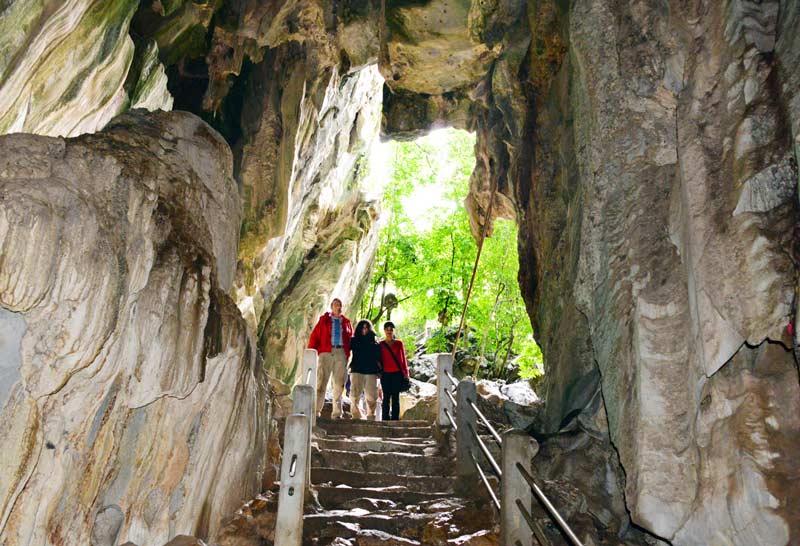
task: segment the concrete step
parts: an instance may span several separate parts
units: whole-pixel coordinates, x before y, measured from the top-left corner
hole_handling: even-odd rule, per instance
[[[339,438],[328,438],[315,440],[320,450],[333,450],[353,452],[392,452],[414,454],[418,454],[422,455],[426,453],[434,455],[437,450],[437,446],[431,441],[427,443],[408,443],[403,441],[403,439],[393,440],[386,440],[378,438],[366,437],[355,437],[351,439]]]
[[[337,537],[348,538],[354,537],[365,530],[378,531],[397,537],[414,540],[419,540],[426,525],[436,518],[436,514],[424,513],[412,513],[399,510],[394,510],[371,512],[361,509],[351,510],[332,510],[317,514],[305,515],[303,529],[305,537],[333,538]]]
[[[400,487],[380,488],[356,488],[346,487],[316,486],[320,503],[327,509],[339,509],[349,501],[360,499],[386,500],[395,505],[407,505],[449,497],[452,493],[436,493],[413,491]]]
[[[344,423],[359,424],[378,427],[425,427],[429,428],[433,425],[430,421],[420,420],[408,420],[386,421],[380,420],[374,421],[363,419],[351,419],[347,418],[341,419],[330,419],[322,417],[319,417],[316,422],[325,425],[331,424],[335,425]]]
[[[385,438],[400,438],[405,437],[428,438],[432,437],[432,431],[430,426],[420,426],[417,424],[405,426],[388,425],[384,425],[379,422],[359,421],[342,420],[326,421],[318,419],[316,425],[330,435],[357,436],[371,436]]]
[[[340,434],[328,434],[324,436],[317,436],[321,439],[332,440],[368,440],[379,441],[400,442],[404,444],[429,445],[437,445],[435,441],[430,437],[411,437],[385,438],[378,436],[371,436],[367,435],[363,436],[344,435]]]
[[[312,452],[312,466],[333,468],[366,472],[374,472],[393,473],[414,476],[439,476],[452,475],[454,468],[452,461],[448,458],[402,453],[361,453],[337,450],[326,450]]]
[[[437,493],[451,493],[454,482],[453,477],[439,476],[413,476],[399,475],[393,472],[384,473],[378,472],[366,472],[327,467],[312,467],[311,478],[313,484],[344,484],[354,488],[373,488],[402,487],[409,491]]]
[[[350,524],[343,524],[339,525],[332,525],[325,529],[325,537],[303,540],[303,546],[341,546],[343,542],[339,539],[355,539],[354,541],[356,546],[421,546],[422,542],[414,540],[398,537],[382,531],[368,529],[362,530],[353,528],[354,526]],[[352,544],[348,540],[347,544]]]

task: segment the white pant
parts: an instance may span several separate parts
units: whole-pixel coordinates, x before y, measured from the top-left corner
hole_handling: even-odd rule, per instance
[[[333,348],[332,352],[319,354],[318,364],[317,385],[317,415],[321,412],[324,402],[329,379],[332,379],[333,401],[332,417],[337,418],[342,416],[342,396],[345,386],[347,375],[347,358],[342,348]]]
[[[350,393],[351,405],[351,411],[354,419],[361,419],[361,414],[359,404],[362,391],[365,395],[367,408],[367,419],[375,420],[377,403],[378,378],[378,374],[369,374],[351,373],[351,389]]]

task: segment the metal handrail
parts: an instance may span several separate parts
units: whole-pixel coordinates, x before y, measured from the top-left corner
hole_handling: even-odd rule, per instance
[[[542,522],[533,517],[531,507],[533,496],[541,504],[547,515],[572,546],[584,546],[577,536],[535,482],[531,474],[519,461],[528,458],[522,453],[530,453],[531,460],[535,453],[532,441],[527,441],[520,432],[504,431],[504,438],[477,405],[477,395],[473,380],[466,378],[458,382],[448,368],[450,363],[446,360],[438,362],[439,396],[446,395],[451,404],[446,404],[443,398],[439,400],[439,425],[450,424],[457,433],[459,475],[472,476],[477,472],[493,503],[501,513],[503,528],[507,540],[515,542],[515,546],[524,546],[532,536],[527,534],[529,530],[542,546],[553,546],[553,542],[546,534]],[[502,450],[506,476],[478,431],[479,426],[485,427]],[[504,493],[503,502],[499,500],[487,477],[490,470],[500,479]],[[510,468],[515,467],[519,470],[526,482],[520,481]],[[514,503],[524,519],[525,525],[514,512]],[[478,450],[483,453],[487,463],[479,462]],[[445,378],[454,386],[458,385],[458,389],[450,388]],[[459,392],[458,399],[452,394],[455,390]]]
[[[477,433],[474,427],[469,423],[469,428],[478,444],[481,450],[487,459],[494,472],[498,478],[502,479],[502,471],[492,455],[491,454],[486,445]]]
[[[456,387],[459,382],[460,381],[456,380],[449,370],[444,370],[445,375],[446,374],[450,381],[454,388],[455,387]]]
[[[498,445],[502,446],[502,440],[498,433],[479,409],[474,401],[468,400],[470,405],[482,422],[487,428],[498,444]]]
[[[453,430],[457,432],[458,428],[456,422],[451,414],[449,409],[445,407],[444,412],[446,416],[450,422],[452,427],[453,427]]]
[[[480,477],[490,496],[494,504],[498,511],[502,509],[499,501],[494,491],[491,487],[486,476],[473,452],[470,449],[469,453],[472,460],[478,472]]]
[[[533,491],[539,501],[545,508],[549,514],[556,522],[570,540],[574,546],[584,546],[577,537],[549,500],[535,483],[533,478],[518,461],[515,466],[519,470],[521,474]]]
[[[524,506],[521,500],[517,498],[515,501],[516,506],[520,511],[524,519],[535,536],[542,546],[547,546],[552,543],[545,535],[538,522],[534,519],[532,515]]]

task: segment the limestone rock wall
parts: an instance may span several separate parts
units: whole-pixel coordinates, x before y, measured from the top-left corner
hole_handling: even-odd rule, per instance
[[[322,104],[316,105],[312,97],[299,97],[296,132],[284,134],[284,138],[296,138],[294,161],[290,165],[285,195],[286,222],[278,236],[271,238],[254,258],[255,284],[258,289],[254,302],[258,309],[260,344],[267,364],[282,378],[290,383],[294,380],[293,371],[302,355],[315,320],[329,306],[330,298],[335,294],[345,302],[345,311],[350,317],[355,310],[377,247],[377,230],[373,230],[379,212],[377,203],[366,202],[360,190],[363,179],[369,175],[369,148],[378,130],[382,79],[374,66],[343,77],[333,72]]]
[[[547,435],[579,424],[609,450],[606,501],[600,501],[577,466],[559,468],[563,478],[582,490],[587,503],[637,525],[651,534],[681,545],[736,544],[792,544],[800,533],[800,516],[784,485],[797,477],[791,466],[800,449],[800,383],[787,326],[797,318],[798,238],[798,182],[797,75],[798,2],[701,2],[581,0],[569,3],[539,0],[526,3],[477,3],[466,20],[473,41],[500,46],[483,78],[432,89],[429,74],[405,77],[415,64],[392,63],[392,53],[382,59],[389,89],[383,129],[404,138],[450,119],[460,124],[459,100],[470,100],[467,126],[477,130],[477,163],[467,204],[476,237],[486,224],[489,198],[496,191],[492,216],[515,216],[520,225],[520,283],[546,360],[545,418],[533,432]],[[397,23],[408,20],[388,9],[389,40],[414,43],[412,31]],[[415,122],[403,118],[416,111]]]
[[[246,233],[240,248],[240,275],[237,283],[240,305],[246,317],[258,326],[267,364],[291,368],[302,351],[281,355],[268,348],[267,337],[284,336],[283,327],[290,326],[289,336],[307,337],[311,330],[304,327],[299,330],[285,323],[278,329],[270,321],[275,311],[285,313],[293,306],[293,322],[312,319],[328,307],[327,299],[338,285],[349,287],[355,279],[341,268],[350,257],[332,258],[328,253],[346,240],[358,246],[356,254],[363,257],[361,268],[372,260],[377,242],[374,237],[362,240],[368,233],[378,212],[376,204],[366,202],[359,192],[364,178],[369,176],[369,149],[377,134],[380,117],[382,79],[374,66],[341,76],[336,69],[323,76],[317,96],[310,93],[302,65],[290,65],[287,88],[272,89],[257,104],[262,123],[247,139],[242,156],[241,178],[245,185],[246,199],[269,204],[272,214],[265,214],[258,225],[271,224],[266,230],[255,227]],[[305,283],[310,293],[287,300],[287,294],[296,288],[298,282]],[[340,294],[348,306],[357,303],[355,291]],[[312,281],[301,276],[313,267],[317,269]],[[282,97],[278,109],[269,104],[275,94]],[[278,139],[274,133],[276,124],[279,128]],[[280,299],[282,303],[279,310],[275,303]],[[353,288],[363,284],[361,278]]]
[[[521,283],[546,360],[546,430],[555,431],[580,412],[592,414],[594,393],[601,394],[603,419],[588,419],[590,429],[608,433],[624,475],[625,503],[634,523],[675,545],[744,544],[792,545],[800,534],[800,515],[785,486],[797,476],[791,464],[800,450],[800,383],[786,328],[796,314],[797,258],[797,79],[789,67],[796,58],[797,2],[672,2],[580,0],[566,5],[544,1],[529,3],[530,51],[518,73],[525,84],[506,101],[522,122],[526,137],[515,141],[511,124],[489,132],[480,151],[507,168],[520,223]],[[486,181],[472,192],[485,210]]]
[[[372,2],[336,4],[317,0],[302,0],[267,4],[226,2],[202,4],[186,2],[142,4],[134,18],[134,30],[159,44],[178,106],[200,113],[224,134],[234,152],[234,173],[242,196],[243,214],[236,282],[236,300],[250,326],[257,331],[268,371],[291,383],[294,366],[300,357],[313,320],[327,307],[330,295],[336,290],[346,301],[346,313],[357,303],[358,289],[363,283],[363,274],[374,253],[376,240],[367,236],[378,209],[358,194],[368,171],[368,150],[378,131],[383,81],[376,67],[381,34],[380,5]]]
[[[170,110],[173,99],[167,91],[163,71],[154,55],[155,43],[143,43],[137,49],[128,33],[130,22],[139,3],[133,0],[116,0],[109,2],[86,0],[56,1],[10,0],[0,10],[0,134],[21,132],[60,136],[72,136],[99,130],[113,117],[131,106]],[[130,70],[135,56],[137,60],[134,70]],[[149,58],[144,62],[138,62],[141,57]]]
[[[115,119],[103,132],[67,140],[31,135],[0,136],[0,326],[13,333],[0,346],[5,359],[0,376],[0,431],[4,452],[0,468],[0,543],[10,546],[21,544],[161,544],[180,533],[213,538],[223,517],[260,491],[271,408],[265,378],[251,337],[231,295],[240,212],[230,153],[225,141],[207,125],[189,113],[148,114],[140,110]]]

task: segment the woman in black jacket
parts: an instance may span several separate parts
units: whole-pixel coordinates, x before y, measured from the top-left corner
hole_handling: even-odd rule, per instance
[[[376,340],[376,336],[371,323],[367,320],[361,320],[356,326],[351,342],[352,359],[350,364],[351,378],[351,411],[354,419],[361,419],[359,404],[362,391],[365,395],[367,407],[367,419],[374,420],[376,414],[378,381],[380,372],[381,352]]]

